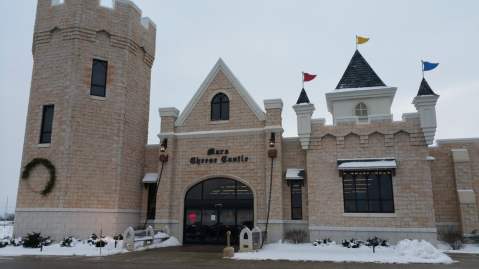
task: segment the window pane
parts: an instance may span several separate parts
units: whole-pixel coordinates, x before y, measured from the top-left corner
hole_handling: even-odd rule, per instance
[[[390,171],[351,171],[343,173],[343,186],[344,208],[344,212],[385,213],[390,213],[394,212],[394,206],[392,184],[392,176]]]
[[[40,134],[40,143],[42,144],[51,143],[51,139],[53,123],[54,111],[54,105],[47,105],[43,107],[42,118]]]
[[[253,194],[249,187],[244,184],[237,182],[237,199],[253,199]]]
[[[381,199],[386,199],[391,200],[393,199],[392,182],[391,175],[386,174],[382,174],[381,176],[380,174],[380,185]]]
[[[198,199],[198,200],[202,198],[201,196],[202,194],[202,183],[201,183],[199,184],[198,184],[189,190],[186,196],[186,199]]]
[[[235,185],[235,181],[226,179],[216,179],[212,180],[209,180],[204,182],[204,199],[235,199],[235,191],[236,187]]]
[[[221,93],[217,93],[213,98],[211,102],[211,119],[212,121],[221,120],[228,120],[229,118],[229,100],[228,98],[225,94]]]
[[[292,208],[292,218],[293,220],[297,220],[302,219],[302,208]]]
[[[105,87],[96,86],[92,86],[91,91],[91,95],[96,96],[104,97],[106,96],[106,92]]]
[[[379,191],[379,182],[378,175],[375,173],[370,173],[368,177],[368,195],[369,199],[378,199],[380,198]]]
[[[369,212],[381,212],[381,210],[380,201],[378,200],[369,200]]]
[[[344,209],[346,213],[352,213],[356,212],[355,200],[345,200],[344,203]]]
[[[302,207],[302,194],[301,185],[295,184],[294,183],[291,187],[291,203],[292,207]]]
[[[105,97],[106,95],[106,88],[107,74],[108,62],[95,59],[94,58],[92,66],[91,86],[91,90],[90,95]]]
[[[229,120],[229,103],[222,103],[221,108],[221,120]]]

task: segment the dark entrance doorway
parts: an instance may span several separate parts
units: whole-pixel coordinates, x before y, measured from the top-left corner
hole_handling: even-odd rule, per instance
[[[253,202],[253,194],[250,188],[244,184],[235,180],[224,178],[215,178],[203,181],[193,186],[187,193],[185,199],[184,225],[183,236],[183,243],[212,244],[226,244],[226,232],[229,230],[232,234],[231,239],[233,244],[237,244],[239,234],[242,228],[246,226],[252,229],[254,217]]]

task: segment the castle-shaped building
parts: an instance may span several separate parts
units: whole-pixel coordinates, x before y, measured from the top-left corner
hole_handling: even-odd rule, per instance
[[[39,0],[33,47],[34,64],[22,166],[23,171],[18,193],[15,230],[17,237],[36,230],[58,239],[66,235],[85,237],[93,233],[116,234],[130,226],[139,227],[150,225],[170,231],[184,243],[224,243],[226,231],[232,231],[234,242],[243,226],[267,229],[269,241],[283,239],[288,232],[302,230],[313,240],[320,238],[344,239],[377,236],[394,242],[403,238],[419,238],[433,241],[444,234],[459,231],[466,235],[479,228],[479,201],[476,194],[479,190],[479,139],[434,140],[436,129],[436,104],[439,97],[423,79],[413,100],[417,112],[403,114],[401,122],[392,120],[391,108],[397,89],[384,83],[359,52],[355,52],[337,87],[326,94],[327,108],[334,118],[332,124],[312,117],[315,107],[304,90],[293,107],[297,115],[298,137],[283,137],[282,115],[283,103],[281,99],[267,99],[260,107],[223,61],[218,61],[183,111],[172,107],[159,109],[161,120],[158,145],[147,145],[148,113],[151,68],[155,53],[155,25],[147,19],[142,19],[140,10],[129,0],[116,0],[112,8],[101,7],[98,0]]]

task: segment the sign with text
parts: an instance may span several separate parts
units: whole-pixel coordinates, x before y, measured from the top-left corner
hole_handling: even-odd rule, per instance
[[[207,157],[199,157],[195,156],[190,158],[190,164],[202,165],[203,164],[211,164],[232,163],[243,163],[248,162],[249,158],[249,157],[242,155],[230,156],[230,153],[228,149],[219,149],[211,148],[207,150]]]

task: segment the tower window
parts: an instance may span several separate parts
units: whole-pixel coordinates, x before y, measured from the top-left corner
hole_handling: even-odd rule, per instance
[[[91,88],[90,95],[94,96],[105,97],[106,95],[106,86],[107,78],[108,62],[96,59],[95,59],[94,58],[92,67]]]
[[[368,109],[366,105],[366,104],[362,103],[357,104],[355,108],[355,114],[358,118],[359,117],[363,118],[368,116]]]
[[[229,120],[229,98],[223,93],[217,93],[213,98],[211,104],[211,121]]]
[[[291,189],[291,219],[294,220],[301,220],[302,218],[302,185],[298,183],[292,183],[290,187]]]
[[[40,140],[40,144],[47,144],[51,143],[52,130],[53,124],[54,109],[54,105],[45,105],[44,107],[43,105],[42,120],[41,125]]]

